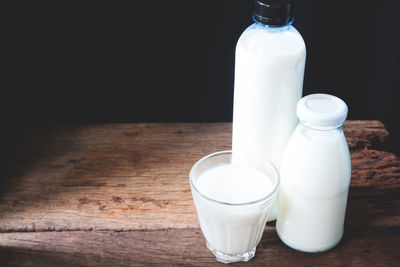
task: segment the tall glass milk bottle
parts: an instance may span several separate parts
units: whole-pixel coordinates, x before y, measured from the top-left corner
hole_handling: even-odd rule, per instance
[[[313,252],[325,251],[336,245],[342,237],[351,172],[350,153],[342,128],[347,115],[347,106],[342,100],[334,96],[325,94],[313,94],[305,97],[300,100],[297,107],[297,112],[300,122],[290,139],[285,150],[280,169],[281,173],[280,198],[279,214],[276,225],[277,232],[281,240],[287,245],[300,251]]]
[[[267,0],[255,0],[255,11],[253,17],[254,23],[244,31],[237,42],[235,60],[234,97],[232,147],[233,152],[238,151],[245,151],[264,156],[275,164],[279,168],[282,155],[288,140],[297,124],[296,105],[302,94],[303,81],[306,53],[306,48],[303,38],[293,26],[292,6],[289,1]],[[270,216],[269,221],[275,220],[277,216],[277,206]]]

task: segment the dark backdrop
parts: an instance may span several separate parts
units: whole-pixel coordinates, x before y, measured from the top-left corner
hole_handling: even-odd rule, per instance
[[[236,42],[242,31],[251,24],[252,0],[205,0],[201,1],[181,0],[153,0],[149,1],[110,1],[106,2],[66,1],[13,3],[2,8],[4,15],[2,42],[6,44],[2,88],[2,112],[6,128],[2,130],[9,140],[17,140],[24,128],[46,123],[70,123],[173,122],[177,121],[198,122],[232,121],[234,51]],[[295,26],[303,35],[307,48],[307,58],[304,88],[304,94],[323,92],[334,94],[345,100],[349,106],[349,119],[378,119],[384,122],[392,134],[391,148],[398,151],[398,128],[400,78],[400,42],[398,13],[400,9],[400,1],[369,1],[355,0],[315,1],[295,0]],[[13,143],[7,141],[7,146],[13,147]]]

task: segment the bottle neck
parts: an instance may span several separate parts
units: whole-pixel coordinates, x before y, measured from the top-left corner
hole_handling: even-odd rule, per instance
[[[254,15],[253,18],[252,16],[253,20],[256,26],[263,29],[266,29],[271,32],[283,32],[289,30],[294,20],[294,17],[288,24],[282,25],[270,25],[262,23],[255,19]]]
[[[339,130],[340,132],[342,129],[342,125],[344,124],[341,124],[333,126],[320,126],[310,125],[305,123],[301,121],[300,122],[300,123],[302,126],[307,128],[311,130],[318,131],[335,131]]]

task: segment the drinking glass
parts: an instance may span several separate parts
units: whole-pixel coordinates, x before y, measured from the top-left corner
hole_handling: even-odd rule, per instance
[[[275,166],[268,160],[263,157],[250,154],[246,152],[230,151],[221,151],[206,156],[195,163],[190,172],[189,177],[192,194],[196,208],[200,225],[206,240],[206,246],[215,256],[217,260],[226,263],[241,261],[247,261],[254,257],[257,245],[260,241],[264,230],[265,224],[275,201],[280,181],[279,174]],[[250,202],[238,203],[232,203],[219,201],[209,197],[196,187],[196,183],[203,173],[212,168],[228,164],[237,164],[256,169],[266,175],[264,179],[270,179],[273,188],[261,198]],[[229,185],[226,186],[228,191]]]

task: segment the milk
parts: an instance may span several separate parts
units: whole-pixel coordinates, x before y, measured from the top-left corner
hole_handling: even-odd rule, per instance
[[[343,233],[343,228],[348,191],[346,190],[337,196],[327,199],[312,199],[293,190],[286,188],[280,191],[280,213],[277,222],[277,231],[280,238],[285,244],[297,250],[309,252],[319,252],[327,250],[335,246],[341,240]]]
[[[201,228],[207,241],[207,245],[215,254],[220,253],[232,255],[247,253],[255,253],[255,248],[261,239],[264,229],[265,224],[275,197],[271,194],[277,185],[275,180],[274,182],[263,172],[255,168],[246,165],[236,164],[220,164],[204,172],[195,180],[194,185],[198,190],[192,190]]]
[[[303,79],[306,53],[305,45],[301,36],[293,26],[289,25],[278,27],[271,27],[259,23],[255,23],[246,29],[239,39],[236,47],[235,64],[234,97],[232,151],[248,151],[262,156],[272,161],[276,166],[280,166],[280,161],[287,142],[297,124],[296,105],[302,94]],[[276,210],[271,217],[271,221],[276,219]]]
[[[233,164],[223,164],[225,165],[218,166],[208,170],[201,175],[196,182],[196,186],[199,191],[206,196],[215,200],[226,203],[237,204],[255,201],[261,199],[266,196],[272,191],[273,187],[271,180],[262,172],[254,168],[245,165]]]
[[[301,113],[305,116],[304,120],[311,125],[302,122],[297,127],[289,141],[283,156],[280,170],[281,178],[279,201],[280,201],[279,214],[276,225],[277,231],[280,238],[287,245],[298,250],[310,252],[320,252],[331,248],[337,244],[342,237],[351,172],[350,155],[346,140],[341,127],[347,113],[347,108],[342,110],[330,99],[326,99],[325,95],[320,94],[312,96],[307,103],[303,103]],[[329,121],[338,125],[329,125]]]

